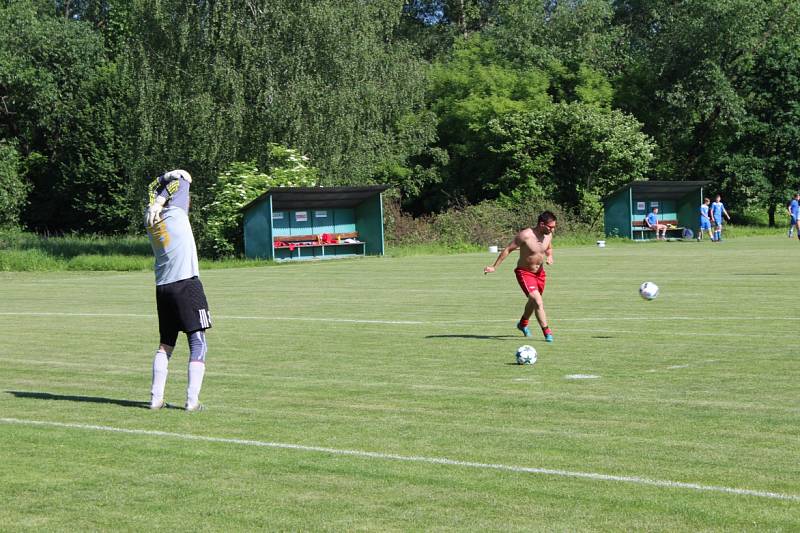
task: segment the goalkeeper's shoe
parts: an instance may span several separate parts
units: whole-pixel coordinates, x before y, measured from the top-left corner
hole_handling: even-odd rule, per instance
[[[160,399],[152,399],[149,408],[152,410],[158,410],[163,408],[167,406],[167,405],[164,399]]]
[[[524,334],[524,336],[528,337],[532,336],[528,326],[525,326],[520,323],[518,323],[516,327],[520,331]]]
[[[205,410],[203,404],[199,403],[192,404],[188,402],[185,405],[185,411],[188,412],[197,412]]]

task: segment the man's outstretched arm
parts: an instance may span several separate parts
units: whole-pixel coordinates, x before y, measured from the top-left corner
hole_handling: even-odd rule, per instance
[[[511,243],[502,250],[496,259],[493,265],[484,268],[484,273],[487,274],[495,271],[496,269],[511,252],[519,248],[518,240],[516,237]]]

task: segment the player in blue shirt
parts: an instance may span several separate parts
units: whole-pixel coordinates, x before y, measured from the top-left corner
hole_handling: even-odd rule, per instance
[[[800,193],[795,193],[792,199],[787,206],[787,210],[790,217],[790,226],[787,234],[790,239],[793,235],[793,231],[796,227],[800,227],[800,220],[798,215],[800,215]],[[798,239],[800,239],[800,228],[798,231]]]
[[[661,239],[666,240],[666,236],[667,226],[658,222],[658,215],[659,207],[653,207],[652,212],[648,214],[645,220],[647,224],[650,229],[656,232],[656,240]]]
[[[168,364],[180,331],[185,333],[189,344],[188,383],[185,409],[190,412],[202,410],[199,398],[205,371],[205,361],[207,349],[205,331],[211,327],[211,318],[203,287],[200,281],[196,246],[188,216],[190,201],[189,192],[192,180],[190,174],[183,170],[173,170],[158,177],[149,186],[149,205],[146,212],[145,224],[155,258],[156,297],[159,325],[160,344],[153,361],[150,409],[158,410],[165,406],[164,393],[168,371]]]
[[[709,206],[711,202],[709,198],[706,197],[700,207],[700,216],[699,220],[700,224],[700,228],[697,236],[698,240],[702,240],[704,230],[708,232],[709,239],[713,241],[714,239],[711,228],[711,222],[709,214]]]
[[[723,223],[723,216],[729,220],[731,219],[725,208],[721,200],[721,196],[718,194],[715,198],[715,202],[711,206],[711,217],[714,223],[715,229],[713,242],[720,242],[721,238]]]

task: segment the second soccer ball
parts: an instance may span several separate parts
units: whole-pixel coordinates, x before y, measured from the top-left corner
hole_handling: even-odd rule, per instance
[[[642,283],[639,289],[639,293],[641,297],[647,300],[653,300],[658,296],[659,292],[659,287],[655,283],[647,281],[647,282]]]

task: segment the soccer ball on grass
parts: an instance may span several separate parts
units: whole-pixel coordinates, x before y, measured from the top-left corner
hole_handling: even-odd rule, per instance
[[[517,364],[534,364],[537,359],[537,353],[534,347],[527,345],[523,345],[517,349],[516,354],[516,360]]]
[[[659,287],[655,283],[647,281],[641,284],[639,291],[640,296],[646,300],[652,300],[656,298],[659,293]]]

